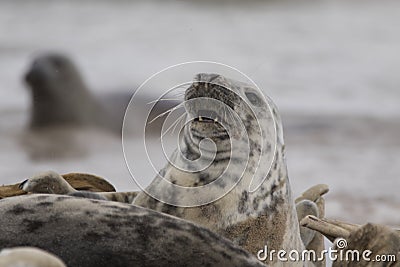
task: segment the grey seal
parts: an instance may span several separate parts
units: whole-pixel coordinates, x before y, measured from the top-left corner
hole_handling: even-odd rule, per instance
[[[48,171],[37,174],[30,178],[25,180],[19,184],[19,188],[24,191],[28,193],[42,193],[53,194],[68,195],[78,197],[113,201],[125,203],[131,203],[136,196],[138,192],[103,192],[95,193],[90,191],[84,190],[77,190],[71,186],[71,184],[66,181],[64,177],[54,171]],[[84,178],[86,174],[81,174]],[[79,174],[74,174],[78,176]]]
[[[60,257],[68,266],[93,267],[167,266],[265,266],[252,255],[228,240],[207,229],[181,219],[147,209],[127,204],[105,201],[50,194],[34,194],[8,198],[0,200],[0,222],[1,228],[0,249],[9,247],[24,246],[33,246],[43,249]]]
[[[41,129],[51,126],[73,126],[77,127],[90,126],[106,129],[119,133],[121,130],[124,114],[133,93],[128,91],[124,92],[118,92],[101,95],[95,95],[88,87],[74,62],[66,55],[59,53],[45,53],[38,56],[34,59],[25,76],[25,80],[30,89],[32,97],[31,108],[30,128],[35,129]],[[154,114],[158,114],[165,111],[176,103],[163,101],[155,105]],[[150,93],[147,99],[142,99],[141,104],[145,105],[150,102],[156,100],[151,98]],[[160,125],[152,124],[149,129],[157,131]]]
[[[343,257],[337,257],[333,262],[332,266],[336,267],[343,266],[398,266],[400,253],[400,231],[383,225],[369,223],[362,225],[323,218],[319,218],[309,215],[301,220],[300,224],[305,227],[315,230],[322,234],[334,244],[334,248],[338,251],[338,255],[346,255]]]
[[[25,194],[30,192],[33,193],[46,193],[67,194],[73,192],[76,190],[82,191],[101,192],[104,194],[107,192],[116,192],[115,188],[106,180],[101,177],[92,174],[84,173],[69,173],[61,175],[58,174],[53,171],[47,171],[34,176],[19,183],[8,185],[4,185],[0,186],[0,198],[10,197]],[[21,190],[25,187],[28,190]]]
[[[238,137],[231,143],[220,122],[229,123],[230,116],[218,116],[213,100],[211,106],[206,103],[199,104],[196,111],[196,103],[188,102],[187,110],[194,119],[185,125],[180,143],[180,151],[174,152],[169,162],[149,186],[134,199],[133,204],[173,215],[199,224],[232,240],[237,244],[254,254],[266,245],[270,249],[291,251],[292,250],[303,251],[304,245],[301,238],[296,210],[290,187],[285,158],[285,149],[280,118],[276,107],[273,102],[253,86],[215,74],[202,73],[196,76],[193,83],[185,92],[185,100],[188,101],[199,98],[205,98],[218,101],[236,113],[245,128],[239,132]],[[195,207],[180,207],[166,204],[170,201],[194,198],[196,194],[172,190],[168,182],[187,187],[197,187],[215,182],[209,191],[228,191],[231,181],[240,176],[240,172],[234,168],[228,169],[228,162],[238,165],[247,160],[247,164],[240,181],[224,196],[213,202]],[[202,139],[212,139],[217,149],[214,160],[207,168],[196,172],[182,170],[178,165],[191,168],[199,162],[195,160],[203,155],[198,147]],[[256,173],[261,178],[262,184],[255,190],[250,193],[249,186]],[[247,132],[249,143],[245,143],[243,132]],[[249,144],[249,155],[242,153]],[[158,196],[163,196],[166,201],[157,201]],[[209,119],[204,119],[204,110],[212,111],[205,115]],[[217,179],[223,172],[226,179]],[[266,162],[268,158],[273,160],[271,166]],[[234,149],[232,143],[237,146]]]

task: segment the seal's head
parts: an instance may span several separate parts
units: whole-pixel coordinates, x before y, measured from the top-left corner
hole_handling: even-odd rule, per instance
[[[32,177],[20,183],[19,188],[26,192],[31,193],[43,193],[62,194],[66,194],[74,192],[76,190],[57,173],[53,171],[48,171],[43,173],[42,173]]]
[[[195,118],[192,124],[193,128],[207,125],[212,127],[206,127],[220,130],[224,123],[232,123],[231,119],[233,119],[231,112],[235,112],[243,122],[248,121],[246,129],[252,131],[250,124],[254,124],[257,115],[253,112],[261,113],[257,110],[267,107],[266,99],[259,91],[250,85],[229,79],[217,74],[205,74],[204,73],[196,75],[192,85],[186,91],[184,100],[190,103],[188,111]],[[190,100],[202,98],[206,101],[195,101],[193,107]]]
[[[254,86],[233,80],[217,74],[208,74],[202,73],[195,76],[194,81],[190,87],[185,91],[185,107],[190,121],[185,128],[185,135],[190,137],[190,142],[185,141],[187,146],[191,147],[186,156],[190,159],[195,159],[202,154],[204,155],[204,150],[196,155],[196,146],[201,146],[201,141],[206,140],[211,140],[214,144],[216,148],[216,153],[214,161],[218,161],[236,157],[249,160],[249,168],[254,168],[255,172],[261,157],[264,157],[263,162],[265,165],[272,161],[274,145],[277,143],[276,138],[276,120],[273,113],[273,107],[268,99]],[[267,173],[263,172],[264,178]]]
[[[61,92],[51,91],[52,88],[57,87],[59,88],[74,85],[67,89],[78,90],[75,88],[84,86],[84,83],[74,63],[67,57],[60,54],[53,53],[42,55],[34,59],[30,68],[25,77],[26,81],[32,88],[34,95],[38,96],[42,94],[55,95]],[[62,85],[66,83],[69,85]]]
[[[226,77],[216,74],[207,74],[201,73],[196,76],[192,85],[186,90],[185,97],[185,106],[189,114],[193,119],[190,125],[190,129],[194,137],[207,138],[217,142],[225,140],[228,136],[227,127],[235,125],[240,122],[249,136],[255,134],[259,134],[263,125],[260,121],[267,118],[271,118],[268,101],[262,93],[253,86],[226,78]],[[238,134],[239,129],[232,129],[232,134]]]
[[[31,89],[32,97],[32,106],[31,127],[35,128],[57,124],[77,124],[96,123],[94,113],[99,112],[99,106],[87,88],[77,68],[69,58],[63,55],[54,53],[40,55],[35,59],[25,76],[25,80]]]
[[[265,190],[277,181],[269,173],[273,160],[281,162],[279,157],[275,154],[276,147],[283,145],[277,141],[276,125],[281,122],[275,119],[273,108],[266,97],[254,86],[233,80],[217,74],[201,74],[196,75],[193,83],[186,89],[184,106],[186,111],[187,120],[184,127],[180,133],[178,147],[169,158],[167,166],[159,172],[156,181],[146,188],[148,194],[171,205],[186,207],[203,205],[222,198],[231,191],[235,191],[232,195],[246,195],[260,188]],[[136,201],[140,205],[145,205],[146,200],[139,197]],[[275,169],[287,167],[282,162]],[[263,194],[262,189],[256,192]]]

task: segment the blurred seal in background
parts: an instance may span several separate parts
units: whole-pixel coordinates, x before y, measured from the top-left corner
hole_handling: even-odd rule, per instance
[[[57,53],[47,53],[38,56],[34,59],[28,71],[24,77],[30,89],[32,97],[30,120],[30,129],[41,129],[51,126],[85,126],[101,128],[113,131],[119,133],[121,132],[124,114],[133,93],[133,91],[127,92],[110,93],[102,96],[94,95],[89,89],[75,64],[65,55]],[[163,102],[156,104],[153,111],[155,116],[173,107],[178,102]],[[150,132],[155,131],[160,129],[162,120],[158,120],[158,124],[156,123],[150,125]],[[148,99],[144,99],[140,101],[141,105],[145,105],[155,100],[149,95]],[[146,116],[145,112],[138,114],[138,116]]]

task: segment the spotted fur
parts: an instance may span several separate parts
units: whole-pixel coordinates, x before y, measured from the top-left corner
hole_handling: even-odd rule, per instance
[[[0,249],[19,246],[31,246],[43,249],[58,256],[69,266],[89,267],[172,266],[263,266],[255,257],[228,240],[207,229],[181,219],[140,207],[128,204],[51,194],[33,194],[8,198],[0,200]]]
[[[288,251],[295,249],[301,251],[304,247],[300,237],[298,222],[293,198],[291,193],[285,160],[285,148],[283,138],[281,121],[276,108],[270,99],[266,98],[250,85],[242,83],[214,74],[199,74],[191,87],[186,90],[185,101],[199,97],[207,97],[216,99],[223,102],[238,114],[245,127],[250,141],[249,158],[243,177],[237,185],[225,196],[209,204],[197,207],[177,207],[155,200],[145,192],[141,192],[134,200],[133,204],[153,209],[195,222],[229,238],[249,251],[255,253],[266,245],[271,249],[284,249]],[[181,153],[175,152],[171,158],[174,164],[185,162],[182,158],[195,159],[200,156],[198,144],[200,139],[205,137],[210,138],[215,142],[218,151],[211,166],[201,172],[193,173],[181,171],[168,163],[163,170],[164,178],[182,186],[192,187],[209,183],[215,180],[225,169],[230,159],[235,164],[245,159],[244,150],[247,141],[239,138],[234,141],[243,144],[243,151],[240,147],[236,151],[232,151],[232,157],[228,157],[230,146],[229,139],[225,137],[222,128],[203,123],[194,121],[185,126],[181,147]],[[176,195],[176,191],[168,191],[162,185],[162,178],[157,176],[146,190],[169,196],[170,199],[189,199],[194,196],[184,194]],[[259,177],[266,177],[260,187],[254,192],[248,191],[254,172]],[[229,179],[215,184],[215,190],[225,189],[229,184]],[[240,174],[236,169],[232,168],[226,177],[233,179]],[[195,164],[191,162],[186,164],[189,170]],[[266,162],[272,162],[271,167]],[[248,98],[250,94],[252,99]]]

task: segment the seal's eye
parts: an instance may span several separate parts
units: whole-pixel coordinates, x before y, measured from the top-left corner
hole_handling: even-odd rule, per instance
[[[250,102],[252,104],[256,106],[260,106],[262,105],[262,101],[261,100],[258,96],[258,95],[252,92],[245,92],[245,94],[247,98]]]

